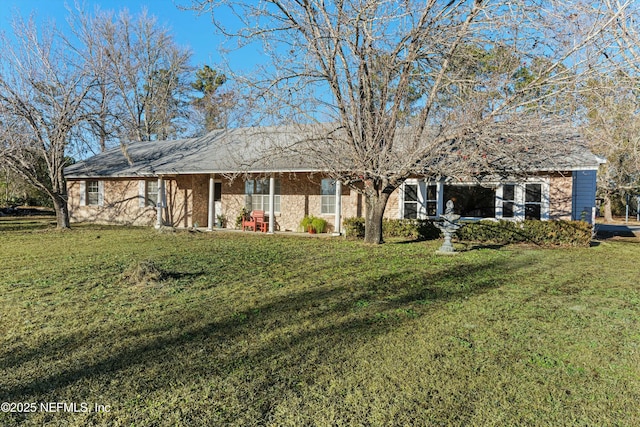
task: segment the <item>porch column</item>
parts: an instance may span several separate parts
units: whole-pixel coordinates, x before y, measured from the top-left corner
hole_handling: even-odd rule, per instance
[[[273,174],[269,177],[269,228],[268,233],[273,234],[275,230],[274,231],[275,223],[275,209],[274,205],[275,197],[275,178]]]
[[[208,208],[208,219],[207,230],[212,231],[214,226],[215,214],[215,188],[214,181],[215,175],[211,174],[209,177],[209,185]]]
[[[157,185],[158,189],[157,204],[156,208],[157,212],[156,228],[158,229],[162,227],[163,223],[162,209],[166,206],[166,201],[164,187],[164,180],[162,176],[159,176]]]
[[[334,230],[333,234],[337,236],[341,235],[341,201],[342,185],[340,180],[336,180],[335,187],[335,213]]]

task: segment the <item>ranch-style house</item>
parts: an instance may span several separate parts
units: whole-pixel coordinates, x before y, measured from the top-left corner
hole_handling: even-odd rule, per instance
[[[66,168],[70,215],[73,222],[91,222],[134,225],[213,228],[217,226],[235,227],[235,219],[243,209],[264,211],[269,221],[268,231],[296,231],[304,215],[323,217],[329,224],[329,232],[340,233],[343,218],[363,216],[364,200],[359,193],[332,179],[309,158],[284,152],[266,155],[262,149],[276,141],[299,137],[291,127],[264,127],[213,131],[202,137],[178,140],[137,142],[103,152]],[[444,211],[445,201],[454,199],[457,212],[465,219],[494,219],[584,220],[592,223],[595,211],[596,171],[603,161],[577,142],[568,153],[560,158],[533,161],[525,176],[482,181],[456,182],[445,178],[434,181],[419,175],[409,178],[390,197],[385,214],[389,218],[438,218]]]

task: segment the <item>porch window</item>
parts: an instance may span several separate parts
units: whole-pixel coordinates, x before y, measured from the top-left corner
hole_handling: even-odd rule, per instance
[[[526,184],[525,189],[525,219],[541,219],[542,207],[542,184],[532,184]]]
[[[428,184],[426,187],[426,198],[425,202],[426,206],[426,212],[428,216],[437,216],[437,184]]]
[[[418,216],[418,184],[404,184],[404,211],[403,218],[408,219],[416,219]]]
[[[330,178],[326,178],[321,180],[321,214],[335,214],[336,210],[336,181]]]
[[[152,181],[145,181],[145,194],[146,206],[150,206],[153,207],[157,206],[158,202],[158,183],[157,179]]]
[[[477,185],[447,185],[444,189],[444,201],[454,200],[454,210],[463,217],[484,218],[495,218],[495,210],[496,191],[495,187],[484,187]]]
[[[269,178],[265,179],[252,179],[245,181],[245,204],[247,209],[252,210],[261,210],[266,212],[270,211],[269,206]],[[279,213],[281,208],[280,183],[280,179],[275,179],[274,212]]]
[[[89,205],[98,206],[100,201],[99,192],[100,188],[99,181],[92,181],[86,181],[86,205],[91,206]]]
[[[515,184],[504,184],[502,187],[502,218],[513,218],[515,214]]]

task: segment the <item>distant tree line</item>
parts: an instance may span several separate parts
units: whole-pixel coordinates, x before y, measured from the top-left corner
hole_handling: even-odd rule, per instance
[[[63,171],[72,159],[135,141],[165,140],[198,135],[227,124],[227,111],[234,106],[234,91],[220,89],[228,80],[223,74],[207,65],[197,71],[191,64],[191,52],[177,45],[170,31],[158,24],[155,18],[144,13],[134,17],[125,11],[120,13],[97,11],[91,13],[78,9],[69,12],[68,27],[61,28],[51,21],[38,25],[33,17],[26,20],[17,15],[13,20],[12,34],[0,34],[0,157],[4,171],[0,186],[4,191],[4,205],[18,196],[27,194],[26,184],[48,198],[56,210],[58,227],[69,227],[66,186]],[[24,187],[18,192],[16,186]]]

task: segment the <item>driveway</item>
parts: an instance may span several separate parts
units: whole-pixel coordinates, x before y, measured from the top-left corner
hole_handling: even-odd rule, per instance
[[[595,228],[597,237],[600,238],[605,239],[617,237],[628,238],[633,238],[640,239],[640,226],[636,223],[631,224],[596,224]]]

